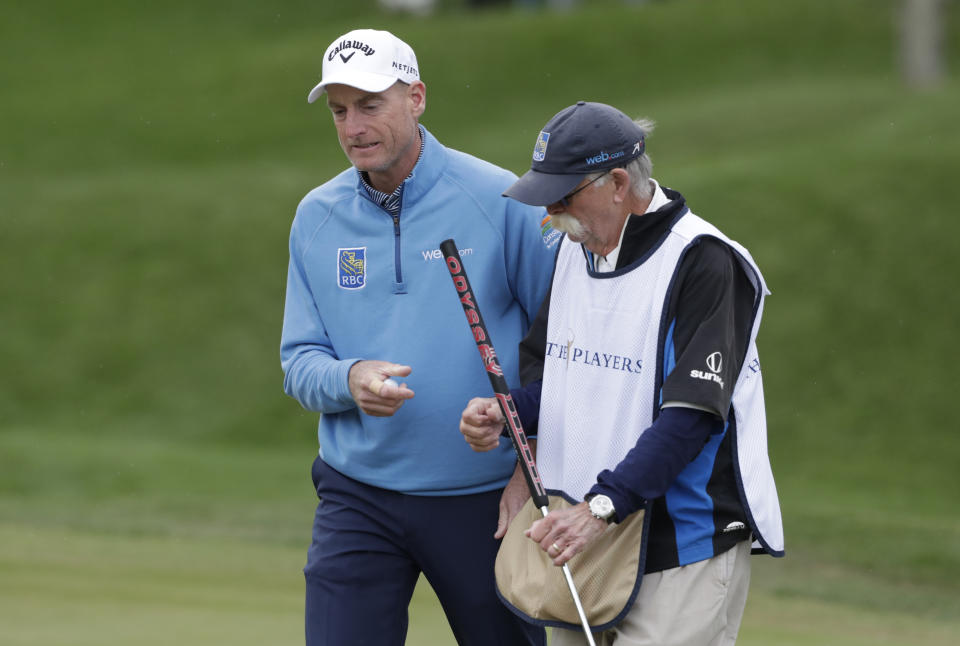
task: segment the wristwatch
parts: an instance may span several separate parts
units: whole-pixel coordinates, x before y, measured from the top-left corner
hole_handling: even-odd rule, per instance
[[[609,524],[616,521],[616,511],[612,501],[608,496],[601,494],[596,494],[588,497],[588,501],[589,510],[594,517],[603,520]]]

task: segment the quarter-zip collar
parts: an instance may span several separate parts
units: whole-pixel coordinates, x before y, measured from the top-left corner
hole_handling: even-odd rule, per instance
[[[366,191],[369,197],[389,214],[394,217],[398,217],[400,212],[401,205],[401,201],[406,180],[412,176],[413,170],[409,176],[390,194],[380,191],[372,186],[369,181],[369,177],[367,173],[362,171],[358,171],[362,186]],[[425,129],[418,125],[420,147],[417,161],[414,169],[423,157],[425,137]]]
[[[420,125],[421,139],[422,144],[420,157],[410,174],[398,188],[402,193],[402,207],[413,205],[430,191],[439,179],[447,165],[447,150],[424,126]],[[357,190],[359,194],[375,203],[380,203],[365,189],[365,182],[358,170],[357,175]]]

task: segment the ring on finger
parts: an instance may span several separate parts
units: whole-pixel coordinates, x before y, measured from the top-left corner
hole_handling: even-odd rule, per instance
[[[557,554],[561,553],[563,551],[554,541],[551,546],[551,550],[555,550]]]

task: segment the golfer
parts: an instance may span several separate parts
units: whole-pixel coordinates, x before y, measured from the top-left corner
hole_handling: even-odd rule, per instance
[[[319,412],[319,453],[311,472],[319,499],[306,566],[306,644],[332,646],[399,646],[405,642],[410,599],[421,573],[436,592],[458,644],[481,646],[545,645],[545,632],[518,619],[499,602],[495,592],[493,565],[499,542],[495,537],[502,493],[515,470],[516,458],[505,440],[490,459],[473,452],[461,440],[457,426],[464,400],[488,386],[472,338],[465,331],[461,305],[450,296],[450,278],[437,244],[454,237],[482,297],[491,334],[502,344],[501,362],[508,381],[518,386],[518,346],[547,291],[558,234],[540,230],[545,211],[506,199],[501,194],[517,178],[512,173],[442,145],[419,121],[426,107],[426,90],[413,49],[388,32],[360,29],[336,38],[322,55],[322,80],[309,93],[308,102],[323,101],[331,113],[341,147],[353,166],[307,194],[298,207],[292,227],[281,353],[285,391],[308,410]]]
[[[547,207],[555,228],[565,232],[556,261],[551,291],[521,349],[521,371],[527,385],[514,396],[524,427],[538,430],[537,459],[544,486],[580,503],[536,521],[525,532],[559,565],[568,562],[614,524],[643,509],[649,523],[636,600],[614,625],[594,636],[598,644],[705,646],[735,643],[749,586],[751,548],[777,556],[783,555],[783,536],[779,503],[768,457],[761,367],[755,345],[768,288],[748,251],[691,211],[682,195],[651,179],[651,162],[644,148],[653,123],[633,120],[605,104],[580,102],[559,112],[542,129],[535,144],[532,167],[504,193],[519,202]],[[503,420],[493,399],[477,398],[463,412],[460,429],[474,450],[485,450],[502,430]],[[577,630],[555,629],[550,646],[585,644],[585,635]]]

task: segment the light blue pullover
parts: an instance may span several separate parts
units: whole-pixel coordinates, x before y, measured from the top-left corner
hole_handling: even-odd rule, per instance
[[[450,276],[438,248],[440,241],[454,238],[510,387],[518,386],[518,344],[538,310],[551,279],[557,233],[544,224],[545,211],[500,196],[516,178],[515,174],[442,145],[426,129],[423,155],[404,185],[400,215],[396,220],[370,199],[353,167],[307,194],[298,207],[290,235],[290,257],[281,350],[285,392],[298,400],[305,409],[321,412],[318,432],[322,459],[344,475],[377,487],[419,495],[460,495],[502,488],[514,470],[515,457],[507,439],[492,453],[473,453],[459,431],[460,415],[471,397],[492,396],[492,390]],[[348,389],[349,367],[361,359],[384,360],[413,367],[411,375],[403,379],[416,394],[391,417],[371,417],[359,411]]]

